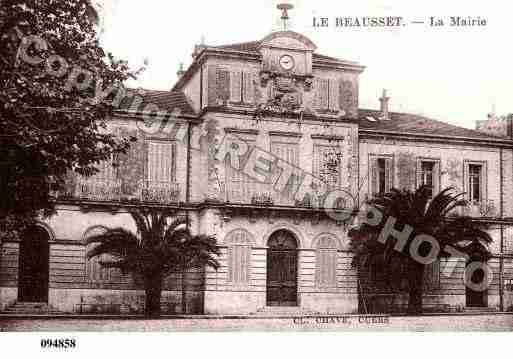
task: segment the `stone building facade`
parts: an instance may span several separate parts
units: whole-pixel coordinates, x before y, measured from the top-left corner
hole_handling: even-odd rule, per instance
[[[162,305],[167,313],[181,312],[181,289],[185,282],[188,312],[214,314],[252,314],[288,310],[305,313],[355,313],[359,311],[401,308],[406,299],[406,292],[381,290],[362,279],[351,265],[352,255],[348,245],[347,231],[355,219],[350,216],[334,218],[318,207],[332,190],[338,189],[350,195],[335,205],[336,209],[357,209],[375,193],[395,188],[412,188],[428,182],[435,192],[450,185],[465,193],[471,204],[467,214],[492,225],[492,257],[488,263],[493,273],[490,288],[479,296],[469,294],[462,281],[466,263],[454,258],[456,269],[450,277],[441,275],[442,262],[430,266],[424,304],[435,310],[457,310],[472,306],[506,310],[513,305],[513,141],[500,135],[461,128],[420,116],[389,112],[386,94],[382,97],[380,110],[365,110],[358,107],[359,76],[365,68],[357,63],[317,54],[315,44],[303,35],[290,31],[275,32],[259,41],[221,46],[196,45],[193,62],[170,91],[135,91],[122,101],[115,117],[109,120],[109,129],[120,136],[138,138],[127,155],[115,159],[119,166],[104,163],[99,173],[89,178],[70,177],[66,190],[57,196],[58,213],[27,233],[21,241],[1,242],[0,267],[0,311],[25,302],[42,302],[61,312],[139,312],[144,302],[142,288],[137,279],[100,266],[97,259],[87,260],[85,239],[93,233],[120,226],[136,231],[127,209],[134,206],[168,207],[190,216],[192,232],[215,235],[221,248],[220,269],[190,272],[183,278],[178,274],[166,279]],[[163,110],[171,116],[149,116]],[[307,197],[297,195],[310,185]]]

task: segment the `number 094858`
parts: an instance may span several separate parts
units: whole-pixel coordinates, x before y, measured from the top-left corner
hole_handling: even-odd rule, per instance
[[[71,338],[66,338],[68,339],[41,339],[41,348],[46,349],[71,349],[76,348],[77,343],[75,339]]]

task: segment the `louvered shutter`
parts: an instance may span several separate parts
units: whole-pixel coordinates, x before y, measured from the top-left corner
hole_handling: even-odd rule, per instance
[[[422,161],[420,160],[419,159],[416,163],[416,188],[418,188],[423,185],[423,181],[424,181],[423,177],[422,168]]]
[[[299,148],[297,144],[293,143],[277,143],[273,142],[271,147],[271,151],[276,157],[281,159],[291,164],[296,167],[300,166],[299,165]],[[291,180],[285,189],[279,196],[279,200],[280,204],[285,204],[289,203],[292,199],[292,194],[297,184],[297,173],[294,174],[292,182]]]
[[[322,238],[319,242],[316,251],[316,282],[318,286],[322,286],[337,287],[337,282],[336,274],[337,266],[338,256],[336,243],[328,238]]]
[[[150,141],[148,145],[148,181],[155,184],[168,184],[174,181],[175,175],[175,142]]]
[[[233,282],[234,280],[234,260],[233,247],[232,245],[228,245],[227,250],[227,263],[228,279],[227,277],[228,282]]]
[[[239,71],[232,71],[230,74],[230,101],[234,103],[240,103],[241,101],[242,87],[242,73]]]
[[[316,281],[319,286],[321,286],[324,284],[323,281],[323,271],[325,267],[324,260],[323,249],[317,249],[316,268]]]
[[[208,92],[207,90],[208,102],[209,106],[216,106],[217,104],[217,67],[215,66],[208,66]]]
[[[385,192],[390,192],[393,186],[393,163],[391,158],[386,158],[385,161]]]
[[[230,97],[230,72],[227,70],[219,68],[217,71],[216,79],[216,83],[217,93],[218,104],[226,104]]]
[[[379,179],[377,158],[375,157],[371,157],[370,160],[370,172],[369,170],[370,176],[370,194],[371,196],[375,196],[378,192],[378,181]]]
[[[321,103],[321,109],[328,109],[329,107],[329,97],[328,99],[329,91],[329,80],[327,79],[321,79],[320,84],[320,91],[321,95],[320,99]]]
[[[347,113],[353,112],[354,102],[355,102],[356,92],[351,81],[345,80],[340,80],[339,82],[338,97],[338,101],[340,109],[343,110]]]
[[[329,80],[329,109],[333,111],[338,111],[339,107],[338,98],[338,82],[335,80]]]
[[[122,137],[128,137],[132,136],[137,138],[137,142],[131,142],[129,150],[126,154],[119,154],[117,160],[118,163],[117,174],[122,184],[121,189],[123,196],[134,196],[138,194],[139,186],[144,174],[145,160],[144,156],[145,152],[144,147],[145,147],[143,134],[137,130],[129,130],[123,129],[121,132]]]
[[[330,252],[330,264],[329,266],[330,270],[329,281],[329,285],[335,287],[337,283],[336,273],[337,269],[337,264],[338,254],[336,249],[331,249]]]
[[[208,66],[208,104],[211,106],[215,106],[224,105],[230,98],[230,89],[231,85],[230,80],[230,73],[228,70],[215,66]]]
[[[441,162],[437,161],[434,163],[433,170],[433,196],[434,196],[440,192],[440,163]]]
[[[434,290],[439,288],[440,282],[440,262],[439,260],[435,260],[434,262],[428,265],[426,265],[425,270],[425,289],[428,290]]]
[[[226,239],[227,249],[228,282],[237,285],[243,285],[248,284],[250,278],[251,256],[251,242],[248,237],[246,232],[242,230],[237,230]]]
[[[253,74],[250,72],[245,71],[244,73],[243,71],[243,102],[247,104],[253,104],[255,101],[254,96],[255,98],[254,89]]]
[[[328,79],[316,79],[314,83],[315,83],[315,88],[314,107],[318,109],[328,109],[328,105],[329,99],[328,100],[329,83]]]

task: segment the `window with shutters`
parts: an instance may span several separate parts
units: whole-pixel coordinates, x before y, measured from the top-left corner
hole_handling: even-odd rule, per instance
[[[439,260],[435,260],[434,262],[425,266],[424,283],[425,289],[428,290],[434,290],[439,289],[440,285],[440,262]]]
[[[429,189],[429,193],[430,199],[440,191],[440,170],[439,172],[440,164],[440,160],[422,159],[417,160],[417,187],[425,185]]]
[[[337,287],[337,267],[339,243],[335,237],[329,236],[323,236],[317,241],[316,248],[316,285],[319,287]]]
[[[221,106],[226,104],[230,100],[231,84],[231,74],[229,70],[225,68],[218,66],[209,66],[208,69],[208,104],[211,106]]]
[[[390,192],[393,186],[393,157],[389,155],[371,155],[369,160],[370,164],[369,173],[370,192],[372,196],[381,195]]]
[[[470,202],[482,202],[482,166],[475,164],[469,164],[468,169],[468,194]]]
[[[233,168],[229,159],[227,158],[225,162],[226,190],[228,202],[243,203],[250,203],[252,197],[258,190],[260,184],[255,180],[246,174],[240,169]],[[245,135],[238,132],[236,135],[238,139],[246,145],[253,147],[256,139],[255,136]]]
[[[356,86],[351,81],[347,80],[341,80],[339,84],[339,89],[338,87],[339,95],[339,107],[346,112],[349,113],[356,111],[357,105],[357,92]]]
[[[118,177],[117,156],[114,155],[112,159],[103,161],[99,163],[97,167],[99,171],[97,173],[90,177],[92,181],[93,180],[104,182],[108,182],[115,181]]]
[[[338,80],[330,79],[319,78],[315,80],[315,87],[314,108],[321,110],[338,111],[339,107],[339,97]]]
[[[176,146],[175,142],[169,141],[151,140],[147,142],[148,146],[147,159],[147,182],[152,185],[167,185],[175,182],[175,174],[176,170],[175,166],[176,158]]]
[[[314,175],[326,183],[331,188],[339,187],[341,183],[341,174],[342,152],[341,147],[330,145],[314,145],[314,162],[313,166],[314,170]]]
[[[281,193],[277,193],[277,204],[284,205],[290,205],[294,200],[294,194],[299,184],[300,171],[299,166],[299,144],[296,142],[297,138],[292,138],[288,140],[282,137],[282,142],[278,137],[271,142],[271,153],[280,159],[292,165],[299,170],[293,173],[287,184]]]
[[[251,72],[247,71],[231,71],[230,76],[230,102],[236,104],[244,104],[249,105],[254,103],[254,91],[253,76]]]
[[[88,258],[88,254],[91,249],[98,245],[97,243],[92,243],[86,246],[85,255],[85,274],[88,282],[95,284],[118,283],[122,277],[120,270],[116,268],[107,268],[101,265],[101,262],[108,261],[112,258],[108,254],[104,254],[90,258]],[[84,240],[92,236],[102,234],[106,232],[107,228],[103,226],[96,226],[87,230],[83,236]]]
[[[233,285],[248,285],[250,280],[252,246],[254,243],[250,233],[240,228],[229,233],[225,239],[225,243],[227,247],[227,256],[228,276],[227,281]]]

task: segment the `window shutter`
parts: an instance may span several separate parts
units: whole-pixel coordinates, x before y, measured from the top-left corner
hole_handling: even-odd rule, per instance
[[[215,66],[208,66],[208,104],[211,106],[217,106],[225,104],[230,98],[230,73],[228,70]]]
[[[320,79],[315,79],[314,82],[314,91],[315,89],[314,96],[314,102],[313,104],[314,108],[318,109],[321,108],[321,94],[320,87],[321,87],[320,83]]]
[[[251,256],[251,245],[252,243],[247,233],[243,230],[237,230],[230,235],[226,240],[227,250],[227,259],[228,273],[227,282],[237,285],[244,285],[248,284],[250,278]]]
[[[176,153],[176,144],[173,142],[150,141],[148,144],[148,158],[147,162],[148,168],[147,175],[147,181],[158,183],[170,183],[174,181],[176,168],[175,169]]]
[[[328,95],[329,83],[327,79],[316,79],[315,82],[315,92],[314,107],[318,109],[328,109],[328,100],[329,102]]]
[[[234,278],[233,273],[234,268],[233,257],[233,246],[228,246],[227,249],[227,258],[228,282],[233,282]]]
[[[242,87],[242,75],[240,71],[232,71],[230,74],[230,102],[236,103],[240,103],[241,101]]]
[[[326,237],[319,240],[316,250],[316,267],[315,278],[317,286],[324,287],[337,287],[337,258],[338,260],[337,246],[335,241]]]
[[[370,195],[373,196],[377,194],[378,192],[378,169],[377,158],[375,157],[371,157],[370,162],[370,184],[371,184],[370,188],[371,192]]]
[[[439,288],[440,284],[440,262],[439,260],[435,260],[434,262],[430,264],[425,267],[425,289],[428,290],[434,290]]]
[[[225,104],[229,100],[230,94],[230,72],[227,70],[219,68],[216,74],[216,88],[218,104]]]
[[[283,143],[278,143],[274,142],[271,146],[271,151],[276,157],[281,159],[295,166],[295,167],[299,167],[299,148],[297,144]],[[292,181],[288,184],[285,190],[280,194],[279,198],[279,202],[285,204],[289,203],[291,197],[292,190],[293,192],[295,188],[298,180],[295,175]]]
[[[254,91],[253,74],[250,72],[243,72],[243,102],[247,104],[252,104],[255,102],[254,97]]]
[[[392,159],[390,158],[386,158],[385,161],[385,183],[386,189],[385,187],[386,192],[388,192],[392,189],[393,185],[393,172]]]
[[[136,142],[132,142],[128,151],[126,154],[119,154],[117,159],[118,167],[116,170],[118,178],[121,180],[122,186],[122,191],[123,195],[135,195],[139,186],[139,181],[143,178],[145,165],[144,150],[144,139],[142,133],[136,130],[121,129],[120,133],[121,137],[127,138],[132,136],[138,139]]]
[[[208,90],[207,94],[208,98],[208,105],[211,106],[216,106],[217,104],[217,92],[216,87],[217,89],[216,81],[217,83],[217,78],[216,74],[217,70],[216,66],[208,66]]]
[[[334,80],[330,80],[329,83],[329,109],[333,111],[338,111],[339,109],[338,96],[338,81]]]
[[[345,80],[339,80],[339,90],[338,97],[339,105],[340,109],[348,113],[352,111],[355,93],[353,86],[351,81]]]
[[[437,161],[434,163],[433,172],[433,196],[434,196],[440,192],[440,163],[441,162]]]
[[[330,266],[331,270],[330,283],[331,286],[337,286],[337,277],[336,275],[337,271],[338,253],[336,249],[332,249],[330,255],[331,253],[331,262]]]
[[[419,188],[423,183],[422,163],[422,161],[421,160],[417,160],[416,165],[416,188]]]

